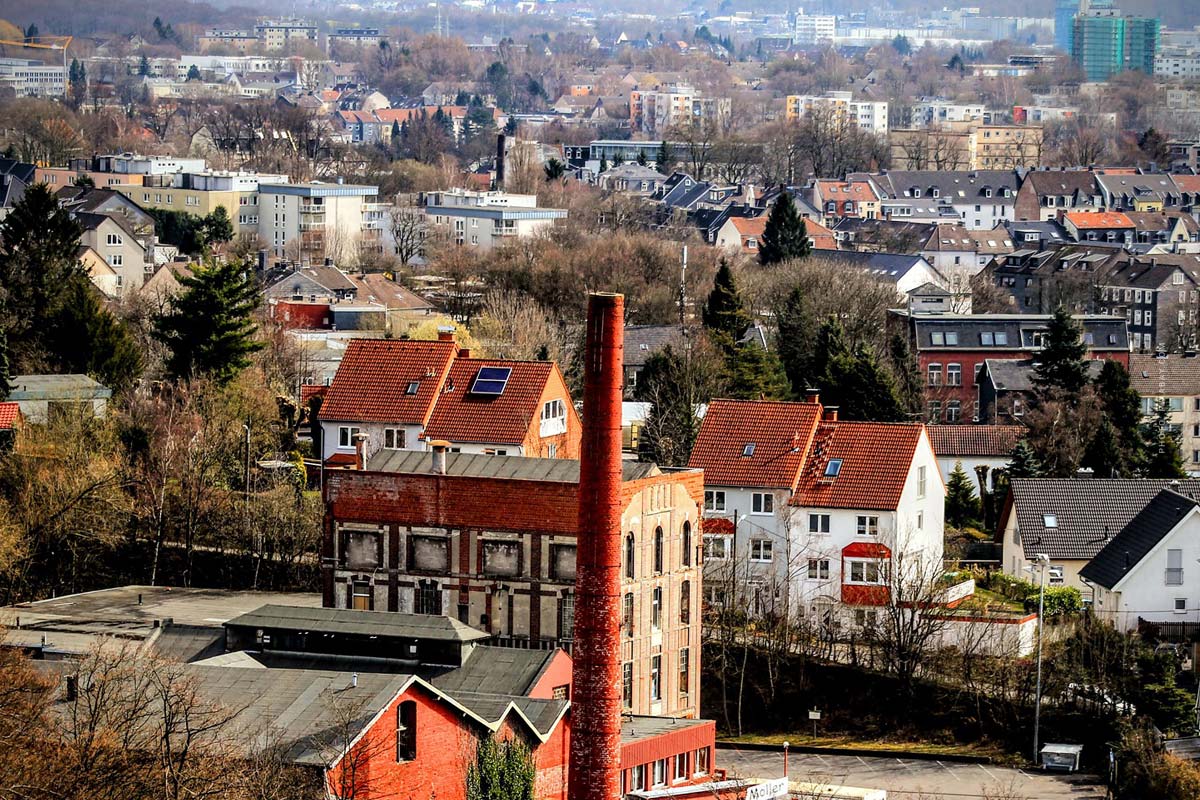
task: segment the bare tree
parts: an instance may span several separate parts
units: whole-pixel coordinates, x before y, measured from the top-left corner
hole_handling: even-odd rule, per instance
[[[394,205],[389,212],[389,228],[397,256],[403,265],[409,265],[416,256],[421,255],[426,235],[425,213],[415,205]]]

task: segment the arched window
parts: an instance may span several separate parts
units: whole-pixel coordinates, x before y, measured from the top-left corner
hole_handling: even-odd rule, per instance
[[[655,531],[654,540],[653,566],[655,574],[661,574],[664,570],[664,532],[660,525]]]
[[[680,622],[685,625],[690,623],[690,581],[684,581],[680,584]]]
[[[683,566],[691,566],[692,562],[692,542],[690,521],[685,521],[683,525],[681,537],[682,541],[681,546],[681,551],[682,557],[681,562]]]
[[[632,532],[626,535],[625,544],[625,577],[632,580],[635,576],[635,552],[634,537]]]

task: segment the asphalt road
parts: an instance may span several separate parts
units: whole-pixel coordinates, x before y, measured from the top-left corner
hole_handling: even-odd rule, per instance
[[[998,766],[904,759],[791,753],[789,757],[789,776],[792,781],[823,782],[863,788],[886,789],[890,800],[954,800],[958,798],[980,798],[991,800],[1104,800],[1105,789],[1094,777],[1041,773]],[[717,752],[716,767],[728,770],[731,777],[773,778],[783,776],[782,753],[724,749]]]

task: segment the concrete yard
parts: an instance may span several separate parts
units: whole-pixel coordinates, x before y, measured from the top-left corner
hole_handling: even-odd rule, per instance
[[[863,788],[886,789],[890,800],[932,800],[964,798],[996,800],[1102,800],[1105,795],[1104,785],[1094,776],[1062,775],[989,765],[968,764],[895,758],[800,754],[792,752],[789,756],[789,776],[792,781],[819,782]],[[781,753],[721,748],[717,752],[716,767],[728,770],[731,777],[773,778],[783,776],[783,757]]]

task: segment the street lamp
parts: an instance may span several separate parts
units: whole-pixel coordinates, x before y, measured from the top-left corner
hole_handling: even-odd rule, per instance
[[[1034,731],[1033,738],[1033,760],[1036,766],[1038,762],[1039,746],[1040,711],[1042,691],[1042,668],[1044,613],[1044,601],[1046,570],[1050,562],[1048,555],[1043,553],[1039,553],[1035,555],[1036,562],[1036,568],[1040,570],[1040,582],[1038,616],[1037,658]],[[1031,565],[1029,569],[1033,570],[1035,566]]]
[[[783,757],[784,755],[783,771],[784,777],[788,778],[788,752],[790,745],[789,741],[785,740],[783,743]]]

